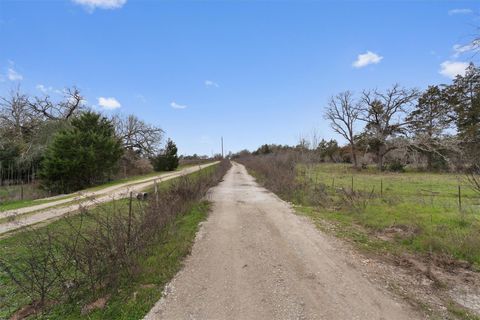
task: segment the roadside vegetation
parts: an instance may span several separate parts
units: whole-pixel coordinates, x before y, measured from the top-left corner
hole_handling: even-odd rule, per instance
[[[176,144],[169,138],[164,144],[164,131],[159,127],[149,124],[133,115],[124,116],[117,114],[106,116],[90,109],[77,88],[63,90],[64,97],[59,99],[48,96],[29,96],[17,88],[6,97],[0,97],[0,205],[16,206],[15,201],[27,204],[32,200],[68,193],[105,184],[122,179],[149,174],[155,171],[173,171],[184,161],[195,162],[208,160],[205,156],[178,157]]]
[[[180,268],[182,259],[189,251],[199,223],[206,216],[209,206],[204,197],[208,189],[219,182],[230,165],[227,160],[219,164],[201,170],[193,174],[160,184],[155,194],[153,190],[148,200],[126,199],[103,204],[91,210],[84,210],[40,228],[28,228],[0,241],[0,267],[1,271],[0,302],[0,319],[14,315],[18,317],[77,319],[82,317],[90,319],[103,319],[108,318],[123,319],[142,318],[160,297],[165,284]]]
[[[325,107],[324,116],[345,144],[344,145],[333,139],[324,141],[315,130],[310,136],[301,137],[295,146],[266,144],[251,152],[244,150],[234,155],[235,160],[245,165],[258,181],[285,200],[293,203],[298,212],[311,217],[319,228],[351,241],[364,250],[379,257],[390,257],[396,265],[420,263],[420,270],[438,286],[442,285],[433,272],[433,266],[447,272],[464,269],[475,272],[480,269],[480,70],[471,63],[464,76],[458,75],[450,84],[432,85],[423,92],[414,88],[404,88],[397,84],[383,90],[364,90],[359,95],[347,90],[332,97]],[[465,313],[464,319],[477,319],[460,306],[456,313]]]

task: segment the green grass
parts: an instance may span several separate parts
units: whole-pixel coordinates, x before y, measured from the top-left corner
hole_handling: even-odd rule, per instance
[[[78,301],[72,304],[64,304],[56,306],[46,315],[36,317],[42,319],[141,319],[161,297],[164,285],[181,269],[183,259],[190,251],[200,222],[205,219],[209,209],[208,203],[203,202],[194,206],[184,215],[179,217],[162,231],[161,241],[152,245],[147,255],[141,259],[140,266],[141,270],[138,275],[124,280],[124,284],[113,294],[105,309],[95,311],[82,317],[80,311],[83,304]],[[88,303],[87,299],[83,303]]]
[[[136,276],[122,279],[120,288],[115,292],[107,292],[112,295],[105,309],[96,311],[84,316],[80,315],[80,308],[96,299],[87,294],[81,299],[72,303],[64,303],[56,305],[47,313],[35,317],[42,319],[138,319],[144,316],[161,296],[164,285],[177,273],[181,266],[182,259],[188,254],[194,239],[199,224],[206,216],[209,210],[209,202],[204,201],[193,204],[189,211],[177,217],[162,230],[158,241],[152,244],[146,254],[138,258],[140,269]],[[12,313],[30,302],[29,298],[22,292],[18,288],[4,273],[0,273],[0,319],[8,318]],[[0,258],[5,259],[20,259],[27,254],[22,240],[26,238],[32,230],[27,229],[0,240]],[[66,218],[55,221],[40,228],[54,230],[56,234],[69,235],[71,230],[70,224],[78,226],[82,220],[83,228],[87,229],[96,225],[94,219],[77,215],[72,215]],[[125,208],[124,212],[127,212],[128,198],[102,204],[90,210],[93,215],[108,215],[115,209]],[[215,170],[215,166],[211,166],[188,175],[192,178],[195,178]],[[168,189],[177,178],[159,183],[159,190]],[[141,212],[144,202],[134,201],[133,214]]]
[[[330,202],[322,206],[309,206],[308,201],[297,200],[299,211],[313,218],[319,226],[324,221],[334,222],[337,235],[350,239],[365,248],[381,249],[393,252],[407,251],[428,254],[431,248],[435,254],[468,261],[480,269],[480,200],[478,195],[466,185],[462,178],[454,174],[408,172],[402,173],[380,173],[369,170],[357,172],[346,165],[321,164],[313,166],[299,167],[300,179],[307,182],[308,186],[303,193],[313,192],[315,184],[325,184]],[[339,188],[344,188],[348,193],[351,189],[352,177],[354,182],[354,189],[359,195],[351,203],[345,200]],[[462,212],[458,209],[458,183],[462,183]],[[380,194],[380,185],[383,181],[383,195]]]
[[[112,297],[106,309],[94,312],[84,317],[88,319],[139,319],[147,312],[160,297],[164,286],[181,267],[182,259],[189,251],[198,227],[198,223],[204,219],[209,209],[209,203],[201,202],[192,206],[188,212],[179,216],[162,231],[158,242],[152,245],[145,256],[139,257],[141,269],[137,276],[125,278],[117,292],[112,293]],[[0,319],[7,318],[20,307],[29,303],[29,298],[24,295],[6,275],[0,273]],[[82,299],[73,303],[66,303],[57,305],[45,315],[37,316],[38,318],[53,319],[80,319],[80,311],[82,306],[92,301],[92,297],[87,295]],[[24,248],[22,239],[26,236],[25,232],[20,232],[11,237],[0,240],[0,257],[14,259],[21,258],[26,253]],[[65,220],[59,220],[44,227],[53,229],[58,234],[67,234],[71,229]],[[113,209],[114,203],[107,203],[92,210],[92,214],[106,214]],[[84,227],[88,228],[94,225],[94,221],[87,218],[83,222]],[[116,207],[127,206],[128,200],[120,200],[115,202]],[[72,216],[68,218],[75,225],[80,222],[80,216]],[[141,209],[137,206],[134,206],[134,212]]]
[[[76,193],[68,195],[61,196],[49,199],[40,199],[34,200],[30,199],[20,200],[14,200],[2,201],[0,204],[0,212],[3,211],[13,210],[31,206],[38,205],[64,199],[72,198],[78,194]],[[89,191],[98,191],[106,188],[125,183],[134,182],[138,180],[146,179],[160,175],[169,172],[153,172],[141,175],[137,175],[126,178],[109,181],[109,182],[96,186],[82,190],[82,192]],[[4,197],[8,194],[7,187],[0,187],[0,199]],[[181,165],[175,170],[178,171],[184,169],[191,165]],[[25,188],[29,188],[26,185]],[[19,193],[18,189],[16,192]]]

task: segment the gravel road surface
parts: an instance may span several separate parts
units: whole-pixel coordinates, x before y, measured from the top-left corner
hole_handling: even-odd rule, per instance
[[[213,202],[213,210],[200,229],[191,254],[186,260],[183,268],[165,289],[165,295],[144,319],[330,319],[419,319],[424,318],[403,301],[395,297],[384,288],[379,288],[365,277],[337,248],[338,243],[315,228],[307,218],[294,214],[291,207],[273,194],[256,184],[254,180],[241,165],[235,163],[222,182],[210,191],[209,197]]]

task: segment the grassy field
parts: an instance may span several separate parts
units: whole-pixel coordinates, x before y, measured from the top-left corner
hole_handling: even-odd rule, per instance
[[[480,196],[467,186],[462,176],[451,174],[410,172],[400,173],[380,173],[372,170],[354,171],[350,166],[339,164],[320,164],[311,166],[302,166],[298,168],[299,178],[304,187],[301,193],[325,192],[330,200],[319,206],[309,206],[308,201],[303,201],[304,197],[297,197],[298,210],[320,222],[324,220],[335,222],[338,235],[352,239],[366,248],[381,249],[390,251],[405,250],[427,254],[431,251],[436,255],[469,261],[476,269],[480,268]],[[458,189],[461,185],[461,210],[459,204]],[[354,194],[352,193],[352,178]]]
[[[184,257],[189,253],[199,224],[206,216],[209,210],[209,203],[205,201],[200,201],[192,204],[187,211],[179,215],[164,228],[160,232],[158,239],[150,244],[146,252],[137,257],[139,269],[135,274],[125,274],[120,281],[120,286],[113,291],[109,287],[105,289],[101,296],[110,296],[107,306],[103,309],[91,312],[86,315],[81,314],[82,307],[99,298],[98,291],[95,296],[86,291],[73,301],[56,304],[45,314],[37,314],[32,318],[47,319],[138,319],[144,316],[161,296],[164,285],[176,274],[180,268]],[[96,227],[95,220],[87,216],[73,215],[51,223],[36,230],[29,229],[16,233],[10,237],[0,240],[0,258],[8,261],[25,259],[28,255],[24,240],[38,231],[52,230],[56,233],[67,237],[71,234],[72,226],[82,225],[82,228],[88,230]],[[5,273],[0,273],[0,319],[8,318],[18,309],[30,303],[30,298],[16,286]],[[90,211],[91,216],[110,215],[113,211],[128,212],[128,199],[124,199],[99,205]],[[188,175],[193,179],[206,175],[214,171],[216,166],[212,166]],[[133,207],[133,216],[142,212],[145,202],[135,200]],[[168,189],[177,179],[172,179],[159,184],[160,190]]]

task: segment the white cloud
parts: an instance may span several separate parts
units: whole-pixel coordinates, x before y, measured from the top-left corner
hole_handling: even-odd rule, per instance
[[[182,105],[177,103],[174,101],[170,103],[170,106],[175,109],[184,109],[188,107],[186,105]]]
[[[75,3],[84,6],[88,11],[93,12],[96,8],[103,9],[118,9],[124,6],[127,1],[128,0],[71,0]]]
[[[449,16],[450,15],[465,14],[472,14],[473,12],[473,10],[466,8],[459,8],[455,9],[452,9],[448,11]]]
[[[50,93],[54,93],[60,95],[64,94],[66,92],[55,88],[51,86],[48,86],[48,87],[42,84],[38,84],[37,86],[36,84],[36,89],[42,92],[42,93],[46,95]]]
[[[206,87],[214,87],[218,88],[219,86],[219,84],[213,81],[209,80],[205,80],[204,84],[205,84]]]
[[[103,108],[109,110],[113,110],[121,107],[121,105],[117,99],[112,97],[107,98],[103,97],[99,97],[98,100],[98,105]]]
[[[456,77],[458,75],[465,75],[465,71],[469,64],[467,62],[449,61],[443,61],[440,66],[441,68],[439,72],[441,74],[452,79]]]
[[[361,68],[371,64],[378,64],[383,58],[383,57],[377,54],[370,51],[367,51],[367,52],[363,54],[359,54],[356,61],[354,61],[352,65],[356,68]]]
[[[35,88],[45,94],[51,93],[49,92],[61,93],[61,91],[57,90],[52,87],[51,86],[47,87],[46,86],[42,84],[38,84]]]
[[[42,92],[42,93],[46,93],[48,92],[48,88],[47,88],[42,84],[38,84],[36,87],[36,89]]]
[[[7,71],[7,78],[11,81],[19,81],[23,80],[23,76],[17,72],[17,71],[12,68],[14,67],[9,67]]]

